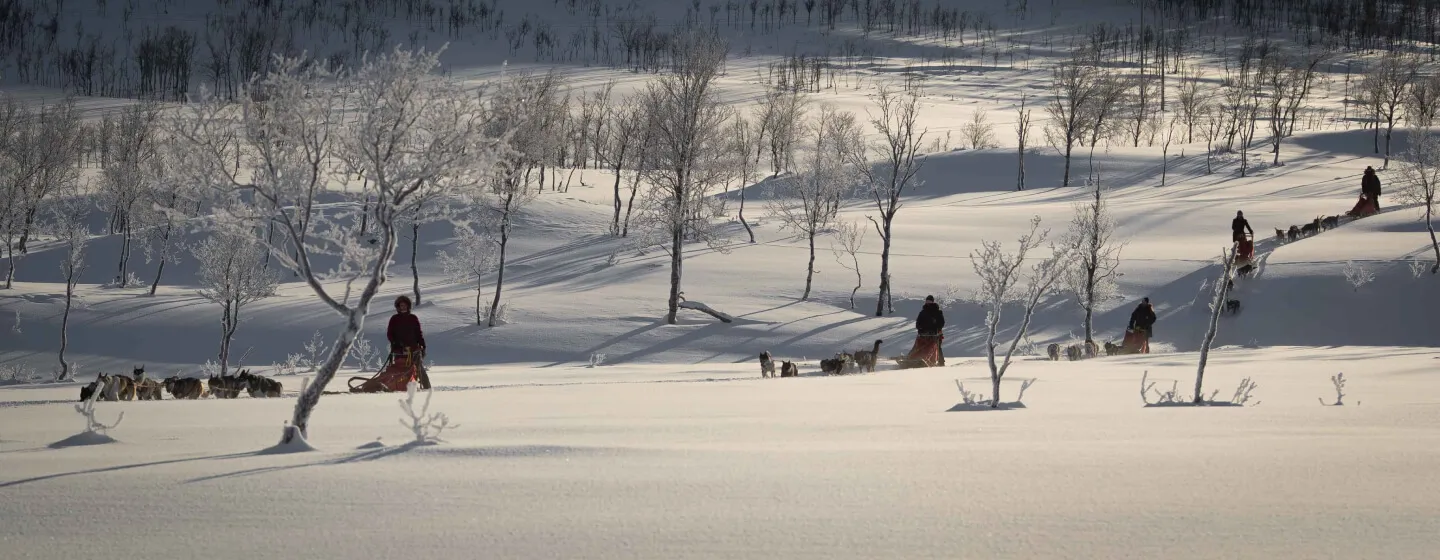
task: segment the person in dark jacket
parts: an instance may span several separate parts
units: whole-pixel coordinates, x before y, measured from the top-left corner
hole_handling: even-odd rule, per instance
[[[943,343],[943,328],[945,324],[944,314],[933,296],[927,296],[915,324],[919,336],[937,336]],[[945,363],[942,349],[937,342],[938,361],[937,365],[943,366]]]
[[[1242,242],[1246,240],[1245,235],[1247,231],[1250,235],[1254,234],[1253,230],[1247,220],[1244,218],[1243,211],[1237,211],[1236,217],[1232,221],[1232,240],[1235,242]]]
[[[1362,180],[1362,195],[1369,199],[1374,208],[1377,213],[1380,209],[1379,198],[1381,194],[1381,183],[1372,166],[1367,166],[1364,172]]]
[[[1143,341],[1141,349],[1142,353],[1148,353],[1148,341],[1153,335],[1153,325],[1157,321],[1157,317],[1148,297],[1145,297],[1133,312],[1132,312],[1127,330],[1135,331],[1143,335]]]
[[[430,389],[430,383],[423,362],[426,346],[418,317],[411,313],[412,302],[407,296],[401,295],[395,301],[396,314],[391,317],[387,326],[387,339],[390,344],[391,357],[403,355],[407,350],[418,353],[420,361],[417,368],[419,380],[422,389]]]

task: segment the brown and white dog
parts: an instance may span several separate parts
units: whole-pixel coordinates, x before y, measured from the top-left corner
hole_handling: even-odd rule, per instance
[[[1047,348],[1047,352],[1048,358],[1052,361],[1058,361],[1060,358],[1061,345],[1057,343],[1051,343]]]
[[[181,378],[177,376],[165,379],[163,384],[166,390],[171,393],[174,398],[179,399],[198,399],[203,398],[208,395],[204,384],[201,379],[189,378]]]
[[[780,377],[798,377],[798,369],[797,365],[789,361],[783,361],[780,368]]]
[[[162,382],[146,377],[143,365],[135,368],[133,371],[134,376],[133,381],[137,400],[162,400],[163,390]]]

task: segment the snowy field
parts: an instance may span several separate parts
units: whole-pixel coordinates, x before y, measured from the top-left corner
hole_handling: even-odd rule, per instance
[[[684,296],[734,318],[729,324],[688,309],[666,325],[670,255],[609,234],[614,174],[604,169],[549,168],[551,182],[514,219],[505,270],[503,319],[494,328],[476,325],[477,285],[447,275],[438,254],[458,245],[451,224],[424,223],[415,250],[404,236],[360,336],[382,349],[392,300],[419,283],[436,410],[455,423],[436,445],[414,445],[394,395],[325,395],[309,424],[310,453],[272,453],[302,386],[345,322],[286,270],[275,295],[243,307],[230,362],[284,382],[282,399],[99,402],[94,410],[114,442],[98,444],[75,409],[79,390],[102,372],[124,374],[141,365],[152,378],[207,376],[220,343],[220,307],[200,296],[199,259],[185,250],[168,262],[154,296],[147,291],[159,268],[136,247],[128,267],[146,285],[114,287],[121,238],[106,231],[107,208],[94,209],[74,307],[65,313],[64,247],[42,235],[15,262],[15,287],[0,291],[0,558],[753,558],[1440,558],[1440,392],[1440,336],[1433,250],[1419,206],[1397,202],[1399,163],[1383,171],[1385,212],[1294,241],[1276,241],[1273,231],[1349,210],[1359,192],[1361,169],[1384,166],[1352,98],[1369,54],[1338,56],[1322,68],[1304,124],[1285,140],[1276,166],[1263,133],[1255,139],[1244,177],[1234,152],[1207,161],[1204,139],[1162,146],[1114,135],[1095,148],[1077,147],[1069,187],[1061,187],[1064,159],[1043,137],[1053,67],[1095,22],[1135,23],[1131,7],[1061,1],[1021,19],[1001,0],[940,1],[991,17],[968,44],[798,23],[761,30],[726,24],[731,56],[715,85],[727,110],[754,116],[775,55],[862,50],[824,91],[807,95],[812,116],[822,104],[857,114],[870,142],[875,87],[923,77],[918,99],[925,136],[919,186],[905,192],[891,248],[894,313],[875,317],[881,246],[873,230],[857,252],[861,288],[829,229],[818,236],[813,294],[804,301],[807,241],[782,227],[768,153],[753,176],[716,187],[718,243],[685,245]],[[1137,301],[1149,296],[1159,316],[1151,355],[1049,362],[1045,346],[1083,341],[1083,310],[1062,290],[1042,299],[1003,383],[1002,401],[1014,401],[1027,379],[1021,407],[997,411],[966,408],[956,384],[989,397],[985,319],[970,255],[986,240],[1013,245],[1035,215],[1058,237],[1089,197],[1092,170],[1103,185],[1121,249],[1114,296],[1095,305],[1095,342],[1119,341]],[[613,80],[616,97],[639,91],[656,75],[505,47],[500,27],[452,42],[431,29],[416,44],[449,44],[442,70],[473,85],[522,70],[555,69],[576,98]],[[1244,381],[1257,383],[1245,407],[1147,407],[1172,387],[1189,400],[1230,221],[1242,209],[1256,231],[1256,270],[1234,284],[1243,312],[1221,317],[1205,374],[1204,394],[1225,403]],[[927,294],[939,297],[946,313],[946,367],[900,370],[891,358],[911,349],[916,314]],[[563,7],[501,0],[509,19],[584,31],[589,0]],[[865,349],[882,340],[875,373],[826,377],[817,362],[838,352]],[[214,27],[200,6],[162,2],[138,12],[138,20]],[[1023,191],[1016,191],[1016,110],[1024,95],[1034,112]],[[1199,35],[1184,58],[1217,84],[1230,66]],[[862,194],[844,198],[836,221],[869,228],[876,204]],[[764,350],[799,365],[799,378],[761,379],[756,356]],[[82,96],[76,103],[87,122],[123,111],[125,99]],[[631,3],[606,19],[652,10],[665,22],[686,16],[681,2]],[[961,137],[978,112],[993,124],[993,147],[972,150]],[[5,95],[31,107],[61,95],[46,86],[5,86]],[[63,322],[77,379],[53,383]],[[305,44],[323,55],[361,47],[322,33]],[[329,392],[365,369],[352,352]],[[749,243],[737,212],[742,190],[756,243]],[[212,234],[188,229],[176,238],[193,248]],[[116,17],[113,5],[77,17],[91,23]],[[489,304],[497,277],[486,272],[478,296]],[[1019,318],[1010,307],[1000,332],[1005,345]],[[1411,134],[1395,130],[1394,153],[1409,149]],[[404,38],[406,23],[390,17],[390,38]],[[1348,379],[1340,407],[1331,376]],[[233,17],[262,27],[271,15]]]
[[[1146,371],[1159,389],[1193,384],[1193,354],[1114,358],[1078,363],[1022,362],[1014,375],[1040,378],[1023,396],[1028,409],[999,412],[947,412],[958,400],[954,379],[983,388],[988,381],[979,360],[952,358],[951,367],[836,378],[757,379],[753,366],[606,366],[537,372],[528,368],[438,369],[433,406],[461,424],[439,446],[409,447],[391,396],[335,396],[323,401],[312,429],[317,453],[263,456],[293,399],[100,403],[101,420],[126,412],[112,445],[46,448],[76,432],[81,421],[69,408],[70,389],[30,388],[0,390],[1,542],[11,558],[79,557],[135,558],[184,557],[202,550],[213,558],[316,556],[336,558],[436,557],[539,558],[734,558],[765,554],[788,558],[1358,558],[1423,558],[1433,555],[1440,522],[1440,492],[1430,471],[1440,458],[1440,404],[1432,388],[1439,351],[1399,348],[1279,348],[1219,350],[1213,355],[1208,385],[1227,396],[1243,376],[1259,379],[1258,406],[1239,408],[1142,408],[1138,382]],[[1343,407],[1321,407],[1317,399],[1334,400],[1327,374],[1342,370],[1351,378]],[[384,448],[356,449],[380,437]],[[1012,398],[1020,377],[1006,384]]]

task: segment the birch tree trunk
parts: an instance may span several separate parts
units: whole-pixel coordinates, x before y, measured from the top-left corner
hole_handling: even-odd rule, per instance
[[[1218,282],[1212,302],[1212,314],[1207,332],[1202,342],[1197,371],[1193,402],[1197,404],[1203,402],[1203,377],[1208,358],[1209,351],[1218,331],[1219,319],[1228,294],[1229,284],[1233,267],[1235,254],[1238,245],[1233,245],[1228,252],[1221,250],[1224,257],[1224,267],[1222,275]]]

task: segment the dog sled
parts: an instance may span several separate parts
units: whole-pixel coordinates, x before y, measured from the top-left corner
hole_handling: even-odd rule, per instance
[[[937,334],[932,335],[924,334],[918,336],[909,354],[902,356],[897,356],[893,358],[897,363],[900,369],[907,369],[927,367],[933,367],[939,364],[942,358],[940,346],[943,341],[943,335]]]
[[[1246,234],[1242,238],[1237,240],[1238,246],[1237,257],[1237,263],[1242,265],[1252,262],[1254,257],[1254,242],[1252,234]]]
[[[1148,342],[1149,337],[1147,332],[1142,329],[1136,328],[1127,330],[1121,345],[1121,354],[1132,354],[1149,353]]]
[[[418,381],[420,360],[424,357],[419,353],[407,350],[398,355],[394,353],[390,354],[385,365],[373,377],[351,377],[348,382],[350,393],[404,392],[411,381]]]
[[[1355,218],[1367,217],[1376,213],[1377,211],[1373,202],[1368,196],[1361,195],[1355,206],[1351,210],[1346,212],[1346,215]]]

